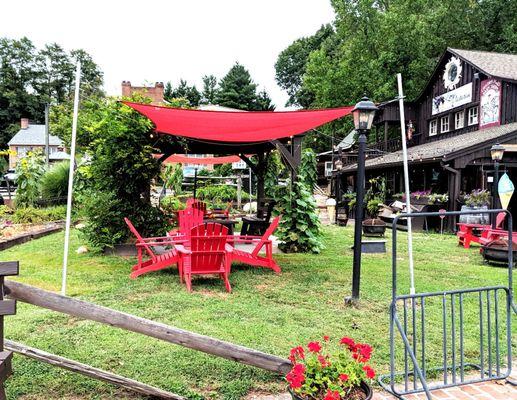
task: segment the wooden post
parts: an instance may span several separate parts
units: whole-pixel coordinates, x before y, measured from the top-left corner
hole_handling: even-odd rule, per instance
[[[95,321],[169,342],[241,363],[261,368],[266,370],[283,374],[291,369],[291,361],[273,355],[181,329],[125,313],[84,301],[64,296],[28,285],[8,280],[6,284],[10,297],[24,302],[77,317]]]
[[[131,379],[127,378],[84,364],[34,348],[12,341],[6,340],[5,345],[7,349],[29,358],[55,366],[87,376],[99,380],[104,381],[146,396],[151,396],[154,398],[164,399],[185,400],[184,397],[153,387]]]
[[[18,262],[0,262],[0,400],[6,400],[6,395],[4,385],[7,378],[12,372],[12,367],[11,363],[12,357],[12,351],[5,350],[4,345],[4,315],[14,315],[16,312],[16,300],[8,300],[4,299],[5,288],[4,283],[5,276],[11,276],[18,275],[19,270],[19,266]]]
[[[240,211],[242,204],[242,175],[240,170],[239,170],[237,178],[237,207]]]
[[[384,147],[383,151],[387,152],[388,151],[387,146],[388,148],[388,121],[386,120],[384,124]]]
[[[265,177],[267,165],[267,157],[264,156],[264,153],[258,153],[258,159],[256,176],[257,182],[257,218],[263,218],[264,210],[260,205],[264,203],[265,195]]]

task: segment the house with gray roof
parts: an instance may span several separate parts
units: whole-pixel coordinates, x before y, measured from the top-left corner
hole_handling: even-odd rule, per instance
[[[485,189],[494,192],[496,181],[494,165],[489,149],[495,144],[517,144],[517,55],[448,48],[439,59],[435,69],[419,96],[412,101],[406,101],[404,107],[406,121],[410,183],[411,192],[429,191],[433,193],[449,195],[449,202],[440,206],[452,211],[460,209],[462,194],[477,189]],[[397,99],[380,103],[368,141],[366,165],[367,180],[376,177],[385,177],[389,192],[393,195],[403,192],[403,179],[399,104]],[[342,152],[340,168],[333,171],[334,193],[339,200],[345,190],[355,187],[357,149],[354,145],[349,151]],[[501,174],[506,173],[517,185],[517,155],[515,146],[509,146],[500,165]],[[517,209],[517,194],[510,201],[509,209],[515,213]],[[448,226],[453,227],[456,222],[451,220]]]
[[[45,125],[41,124],[31,124],[27,118],[21,118],[20,130],[8,141],[9,150],[11,150],[9,158],[9,167],[14,168],[19,159],[24,157],[29,151],[33,151],[40,150],[44,152],[45,148]],[[68,159],[69,155],[64,150],[64,145],[62,141],[59,137],[49,134],[49,161],[58,161]]]

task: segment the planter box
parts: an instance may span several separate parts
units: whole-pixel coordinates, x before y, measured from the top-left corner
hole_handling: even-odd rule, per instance
[[[59,224],[55,224],[42,229],[26,232],[22,234],[4,240],[0,240],[0,250],[4,250],[19,244],[25,243],[31,240],[40,238],[48,235],[54,233],[63,229],[63,225]]]
[[[462,223],[489,225],[490,223],[490,215],[486,213],[481,213],[479,211],[488,210],[488,206],[473,207],[464,205],[461,207],[461,211],[472,211],[472,214],[464,215],[459,215],[459,222]]]

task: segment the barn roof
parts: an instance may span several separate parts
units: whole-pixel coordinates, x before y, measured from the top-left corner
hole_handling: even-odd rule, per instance
[[[494,52],[472,50],[468,50],[448,48],[448,51],[457,56],[472,64],[485,74],[492,77],[509,80],[517,81],[517,54],[498,53]]]

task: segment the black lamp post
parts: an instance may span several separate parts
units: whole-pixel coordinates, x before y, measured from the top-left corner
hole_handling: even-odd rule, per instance
[[[354,107],[353,114],[355,129],[358,134],[358,154],[356,184],[356,208],[355,212],[353,268],[352,287],[352,297],[346,300],[353,303],[359,299],[360,280],[361,258],[362,225],[364,204],[365,182],[365,162],[366,136],[371,128],[376,110],[378,109],[373,102],[364,96],[358,104]]]
[[[493,195],[493,201],[492,208],[499,208],[498,190],[499,172],[499,163],[502,159],[504,154],[505,149],[504,145],[496,144],[491,147],[490,151],[491,153],[491,157],[494,162],[494,172]],[[496,216],[492,214],[492,228],[495,229],[496,227]]]

